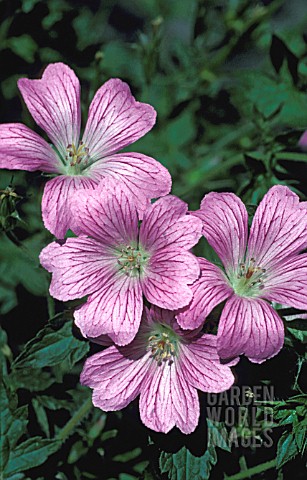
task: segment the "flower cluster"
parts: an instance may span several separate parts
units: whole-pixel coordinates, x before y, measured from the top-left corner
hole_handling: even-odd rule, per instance
[[[259,205],[248,234],[248,213],[242,201],[232,193],[210,193],[205,196],[198,211],[190,212],[186,203],[170,194],[171,178],[167,170],[153,158],[137,153],[116,153],[147,133],[154,126],[156,114],[152,106],[134,100],[128,85],[118,79],[110,79],[97,92],[90,106],[84,133],[80,137],[80,84],[74,72],[66,65],[59,63],[48,66],[40,80],[20,79],[18,85],[26,104],[37,124],[49,135],[52,145],[22,124],[0,124],[0,168],[41,170],[55,176],[46,183],[42,201],[42,214],[45,225],[57,239],[42,250],[40,262],[52,275],[50,294],[61,301],[84,299],[84,303],[74,311],[75,322],[83,336],[108,348],[87,359],[80,381],[93,389],[93,404],[106,411],[122,409],[140,394],[140,416],[146,426],[158,432],[168,432],[176,425],[183,433],[191,433],[199,422],[199,402],[197,389],[206,392],[220,392],[229,389],[235,380],[231,368],[244,354],[253,362],[260,363],[277,354],[283,346],[284,336],[283,322],[273,306],[277,303],[302,309],[307,309],[307,256],[303,252],[307,245],[307,204],[285,186],[278,185],[271,188]],[[191,251],[203,235],[223,262],[218,266],[203,258],[197,258]],[[226,301],[219,320],[217,335],[203,333],[203,327],[212,308]],[[76,235],[65,239],[68,228]]]
[[[40,258],[42,265],[53,274],[50,291],[53,296],[61,300],[69,300],[89,295],[86,303],[75,312],[75,319],[84,336],[95,337],[106,334],[119,345],[125,345],[133,340],[138,331],[143,310],[143,295],[150,303],[166,309],[176,310],[189,304],[193,297],[191,285],[199,277],[200,269],[197,259],[189,251],[201,237],[202,223],[198,218],[187,214],[187,205],[179,199],[170,195],[160,199],[146,209],[141,225],[135,198],[124,191],[119,183],[108,181],[95,190],[83,190],[74,197],[72,211],[75,219],[71,229],[79,233],[78,237],[67,239],[64,244],[53,242],[42,251]]]

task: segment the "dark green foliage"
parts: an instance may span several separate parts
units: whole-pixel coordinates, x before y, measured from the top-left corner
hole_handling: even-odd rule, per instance
[[[162,452],[160,458],[160,467],[162,473],[167,473],[170,480],[188,480],[191,478],[198,480],[205,480],[209,479],[212,468],[217,462],[217,457],[216,446],[228,452],[232,451],[228,444],[228,435],[223,423],[213,422],[207,418],[208,439],[207,448],[204,454],[200,457],[194,455],[184,446],[177,452],[173,454],[171,453]]]

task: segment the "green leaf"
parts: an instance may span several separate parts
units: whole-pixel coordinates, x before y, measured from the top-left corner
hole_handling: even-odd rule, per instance
[[[62,56],[61,56],[60,52],[48,47],[42,47],[44,48],[40,48],[39,53],[42,63],[49,63],[58,62],[62,60]]]
[[[55,475],[56,480],[69,480],[66,475],[62,472],[58,472],[60,473],[57,473],[56,477]]]
[[[78,40],[77,44],[77,48],[82,51],[83,50],[90,45],[99,44],[103,41],[105,33],[103,28],[101,28],[102,24],[106,22],[107,18],[107,13],[104,8],[94,13],[88,8],[85,6],[77,10],[79,11],[78,16],[74,19],[72,23],[77,35]]]
[[[117,429],[111,429],[113,430],[109,430],[102,433],[101,438],[101,442],[103,442],[109,439],[117,437],[118,431]]]
[[[50,455],[57,451],[61,444],[61,442],[56,440],[43,439],[42,437],[34,437],[19,445],[12,453],[8,464],[5,470],[6,475],[22,472],[31,468],[35,467],[44,463]]]
[[[28,63],[33,63],[35,58],[34,57],[36,51],[37,51],[38,47],[36,43],[30,35],[24,34],[17,37],[10,37],[7,41],[7,47],[11,49],[14,53],[24,59]]]
[[[10,454],[10,448],[8,436],[7,435],[2,437],[0,447],[0,472],[2,472],[8,462]],[[3,433],[1,430],[1,435],[3,435]]]
[[[168,143],[177,147],[181,147],[191,141],[194,137],[195,133],[194,118],[193,114],[191,110],[187,110],[173,120],[169,121],[166,130],[166,134]]]
[[[108,414],[100,412],[103,414],[99,414],[97,421],[95,421],[87,433],[87,435],[88,443],[92,444],[97,437],[101,435],[100,440],[102,444],[103,440],[103,437],[106,433],[111,434],[108,438],[112,438],[116,437],[117,433],[117,430],[113,430],[105,432],[102,433],[103,429],[104,429],[107,416],[107,415]]]
[[[0,313],[4,315],[14,308],[18,303],[16,294],[12,287],[12,286],[5,285],[1,285],[0,288]],[[2,282],[3,284],[3,280],[2,278]]]
[[[126,473],[120,473],[119,476],[119,480],[137,480],[137,477],[134,476]]]
[[[294,429],[294,433],[295,439],[298,449],[302,454],[306,446],[307,438],[307,426],[305,425],[298,424],[296,428]]]
[[[298,453],[298,447],[296,443],[295,438],[293,434],[288,432],[284,432],[279,440],[277,447],[277,457],[276,455],[277,468],[281,468],[284,464],[293,459]]]
[[[26,480],[30,480],[30,479],[25,477],[25,475],[21,473],[16,473],[18,474],[8,475],[10,476],[6,477],[6,480],[21,480],[26,478]]]
[[[7,433],[9,440],[11,450],[13,448],[14,448],[20,437],[25,433],[28,422],[28,406],[26,405],[15,410],[13,414],[14,418]]]
[[[22,352],[13,364],[13,368],[16,369],[42,368],[48,366],[53,366],[61,364],[63,362],[68,362],[68,367],[71,368],[77,362],[87,354],[89,347],[87,342],[79,340],[73,336],[71,322],[67,322],[58,330],[54,330],[49,324],[37,334],[35,338],[29,341]]]
[[[141,461],[133,466],[133,470],[138,473],[140,474],[143,473],[143,475],[146,475],[145,470],[148,466],[149,465],[149,461],[147,460],[143,460],[145,461]]]
[[[2,81],[1,84],[4,97],[8,100],[12,99],[14,97],[18,95],[17,81],[20,77],[21,76],[17,74],[15,74]]]
[[[9,376],[10,381],[12,385],[16,389],[20,388],[24,388],[32,392],[43,391],[47,389],[51,385],[55,382],[55,378],[48,372],[43,371],[40,369],[13,369]]]
[[[284,425],[291,424],[294,422],[294,418],[296,415],[296,411],[292,409],[280,409],[274,414],[274,418],[277,420],[279,420],[278,425]]]
[[[205,480],[209,479],[212,466],[216,464],[217,459],[215,449],[209,449],[200,457],[195,457],[186,447],[182,447],[179,451],[173,454],[174,453],[161,452],[159,463],[160,465],[161,473],[167,473],[170,480]]]
[[[63,408],[67,410],[70,410],[72,405],[72,401],[70,400],[59,399],[42,395],[44,396],[41,396],[37,397],[37,399],[41,405],[42,405],[46,408],[54,411]]]
[[[22,10],[24,13],[28,13],[31,12],[34,7],[40,0],[23,0],[22,3]]]
[[[1,454],[6,458],[8,446],[11,451],[15,446],[21,436],[25,433],[28,421],[27,418],[28,407],[24,406],[17,408],[17,397],[15,393],[10,391],[4,382],[1,382],[0,396],[1,412],[1,421],[0,419],[1,426],[0,449],[3,453]]]
[[[44,29],[48,30],[52,28],[55,23],[60,21],[63,17],[64,13],[69,10],[71,8],[66,1],[62,0],[52,0],[52,2],[48,2],[49,14],[44,17],[42,21],[42,25]]]
[[[11,359],[12,355],[12,353],[9,346],[8,345],[8,339],[5,330],[0,327],[0,371],[2,375],[6,375],[7,373],[7,366],[6,359]]]
[[[142,450],[140,448],[136,448],[131,451],[119,454],[113,457],[113,461],[118,462],[124,463],[136,458],[137,457],[141,454]]]
[[[305,447],[306,449],[307,443],[307,411],[305,406],[300,405],[296,409],[297,414],[294,419],[293,426],[293,431],[295,438],[299,451],[303,454]]]
[[[32,403],[34,410],[36,414],[37,420],[42,430],[49,439],[50,436],[50,432],[48,418],[46,412],[44,408],[37,398],[32,398]]]
[[[140,62],[134,50],[132,49],[130,44],[115,40],[107,43],[103,52],[103,60],[101,61],[104,73],[107,77],[118,76],[124,77],[134,79],[134,83],[138,82],[142,77],[142,70]],[[114,58],[116,58],[116,63],[114,62]]]
[[[77,462],[80,458],[88,452],[88,448],[83,444],[82,440],[78,440],[78,441],[74,443],[71,449],[67,460],[68,464],[72,464]]]
[[[44,245],[44,234],[36,234],[23,242],[22,247],[18,247],[7,238],[1,235],[0,262],[0,276],[1,280],[0,293],[0,313],[5,314],[17,304],[17,299],[14,289],[21,283],[28,291],[34,295],[45,295],[47,288],[47,280],[46,273],[39,265],[39,261],[38,256]]]
[[[282,82],[277,79],[272,78],[262,73],[247,73],[242,80],[242,89],[237,91],[237,102],[243,109],[251,107],[253,105],[267,118],[282,105],[281,113],[277,116],[279,123],[283,123],[292,127],[300,127],[307,123],[307,113],[299,107],[305,102],[305,94],[299,91],[289,82]],[[251,117],[251,111],[247,110],[245,114]]]
[[[228,434],[225,425],[221,422],[212,421],[207,417],[208,437],[206,452],[200,457],[196,457],[185,447],[175,453],[162,452],[159,460],[161,472],[164,473],[168,473],[168,478],[171,480],[188,480],[192,478],[198,480],[205,480],[209,479],[211,470],[217,461],[216,446],[230,453],[231,449],[228,443]]]
[[[289,323],[287,323],[287,329],[295,338],[303,343],[307,343],[307,324],[306,320],[295,320],[291,322],[289,327]]]
[[[227,443],[228,437],[228,433],[224,424],[220,422],[216,422],[212,421],[208,418],[207,417],[208,435],[208,445],[211,446],[216,446],[224,450],[224,451],[231,452],[231,449],[228,442]]]
[[[153,473],[148,469],[150,468],[146,469],[143,473],[142,480],[155,480],[156,478]]]

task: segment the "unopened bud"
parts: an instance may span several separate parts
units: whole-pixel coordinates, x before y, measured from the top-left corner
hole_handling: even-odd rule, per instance
[[[16,194],[11,186],[9,186],[4,189],[0,190],[0,230],[7,231],[13,230],[17,223],[20,218],[17,210],[16,205],[22,197]]]

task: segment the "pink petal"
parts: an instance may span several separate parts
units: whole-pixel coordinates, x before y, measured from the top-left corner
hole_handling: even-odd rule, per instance
[[[248,217],[246,209],[242,201],[235,195],[231,193],[219,193],[211,192],[205,196],[202,201],[200,210],[192,213],[200,218],[203,222],[203,234],[210,244],[214,249],[221,259],[226,270],[235,271],[244,258],[246,248],[248,228]]]
[[[265,282],[265,288],[263,296],[267,299],[285,305],[301,309],[307,309],[307,254],[304,254],[289,258],[285,261],[280,263],[278,267],[273,270],[269,278]]]
[[[102,159],[91,165],[88,169],[88,176],[98,181],[107,176],[110,176],[125,184],[131,195],[135,200],[136,205],[140,205],[139,209],[142,211],[147,207],[148,199],[157,198],[165,195],[169,193],[171,189],[171,178],[167,169],[154,159],[145,155],[136,153],[122,153],[122,154],[110,156]]]
[[[193,216],[187,215],[187,204],[175,196],[169,195],[160,199],[147,209],[144,215],[142,224],[140,230],[140,243],[147,249],[153,251],[167,247],[185,249],[190,249],[197,243],[201,236],[202,223]]]
[[[50,289],[51,295],[60,300],[66,301],[72,299],[81,298],[85,295],[92,293],[103,287],[116,272],[116,261],[112,255],[99,243],[95,240],[80,236],[77,238],[68,238],[63,245],[53,242],[43,249],[40,255],[40,261],[43,267],[53,274]]]
[[[80,111],[80,86],[79,81],[74,72],[66,65],[62,63],[56,63],[54,64],[49,64],[45,70],[41,79],[37,80],[32,80],[23,78],[18,81],[18,86],[25,102],[31,114],[36,122],[47,134],[51,140],[61,153],[64,154],[67,146],[73,143],[77,146],[79,139],[81,114]]]
[[[75,204],[73,199],[75,192],[85,189],[93,189],[96,185],[94,181],[88,178],[80,176],[75,176],[71,177],[67,176],[60,176],[48,181],[45,186],[42,201],[42,214],[45,227],[54,235],[59,239],[63,239],[68,229],[72,227],[72,208]]]
[[[307,129],[302,135],[300,138],[299,142],[299,146],[303,148],[304,149],[306,149],[307,145]]]
[[[129,344],[129,347],[119,349],[114,346],[108,348],[104,351],[90,357],[86,361],[80,379],[82,384],[94,389],[93,398],[93,404],[105,411],[110,411],[119,410],[127,406],[133,400],[137,397],[140,392],[140,388],[149,367],[150,363],[148,356],[140,356]]]
[[[188,285],[192,284],[199,276],[199,265],[196,257],[188,252],[183,252],[179,249],[166,249],[158,252],[151,258],[146,272],[146,276],[142,282],[143,292],[148,301],[160,307],[173,310],[186,306],[191,301],[193,293],[191,289]]]
[[[87,337],[90,342],[94,343],[107,347],[112,346],[114,343],[110,338],[108,335],[101,335],[97,337]]]
[[[31,171],[39,170],[50,173],[58,173],[61,167],[59,159],[54,151],[48,143],[38,135],[23,124],[16,123],[4,124],[0,125],[0,168],[13,169],[17,169]]]
[[[83,137],[84,142],[90,150],[90,155],[92,160],[98,160],[102,158],[113,154],[134,142],[146,134],[155,124],[156,114],[155,110],[148,104],[137,102],[131,94],[129,86],[125,83],[118,79],[109,79],[96,93],[89,109],[88,119]]]
[[[144,318],[142,321],[142,325],[146,324],[149,328],[153,328],[156,323],[160,323],[161,324],[170,326],[174,331],[178,331],[179,329],[178,325],[175,318],[175,312],[170,310],[162,309],[152,304],[149,310],[146,306],[144,309]]]
[[[219,268],[206,260],[202,258],[198,258],[201,271],[201,276],[191,287],[193,294],[193,298],[191,304],[179,312],[176,317],[180,326],[185,329],[193,329],[199,327],[205,320],[214,307],[230,296],[233,292],[231,288],[228,284],[225,276]]]
[[[195,341],[185,346],[184,342],[181,346],[180,357],[183,375],[189,384],[198,389],[205,392],[219,393],[230,388],[234,382],[234,377],[229,366],[221,364],[217,351],[217,336],[205,334]]]
[[[282,320],[279,316],[268,303],[261,299],[239,297],[234,294],[226,303],[221,316],[218,331],[217,340],[218,352],[221,358],[226,359],[245,354],[252,362],[259,363],[276,355],[282,349],[284,338],[284,329]]]
[[[176,425],[183,433],[188,434],[194,431],[198,423],[199,415],[199,403],[197,391],[186,381],[179,365],[176,360],[170,366],[167,362],[159,365],[154,360],[150,372],[148,372],[146,383],[142,385],[140,400],[140,413],[142,422],[149,428],[158,432],[168,433]]]
[[[106,245],[115,246],[119,248],[124,245],[130,245],[131,242],[137,242],[138,236],[138,213],[134,202],[135,198],[124,188],[118,182],[111,179],[106,179],[106,181],[93,191],[89,190],[85,190],[77,193],[73,199],[73,205],[72,209],[74,218],[74,224],[72,228],[76,234],[83,233],[91,236],[101,241]]]
[[[89,297],[87,301],[82,307],[75,311],[75,322],[85,337],[97,337],[103,334],[108,335],[117,345],[125,345],[131,342],[134,338],[138,331],[141,320],[143,305],[142,291],[138,279],[139,278],[126,276],[125,274],[116,274],[98,291]]]
[[[251,228],[248,246],[248,256],[255,259],[258,266],[271,268],[281,260],[288,256],[294,254],[307,247],[307,202],[303,202],[299,203],[299,197],[291,191],[288,187],[278,185],[271,188],[260,203],[256,211]]]

